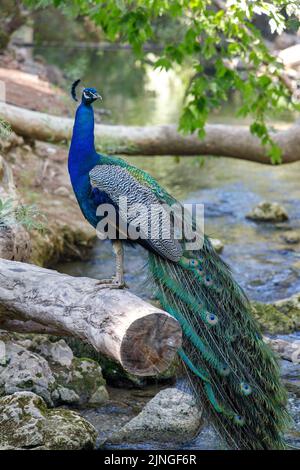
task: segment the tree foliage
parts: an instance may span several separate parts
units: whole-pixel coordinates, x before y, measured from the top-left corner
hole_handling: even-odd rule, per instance
[[[194,76],[187,91],[186,98],[180,121],[180,129],[184,132],[197,132],[200,138],[205,135],[205,124],[211,111],[219,107],[228,99],[233,89],[240,94],[238,116],[252,116],[251,132],[260,138],[274,164],[280,162],[281,152],[270,136],[266,121],[268,116],[273,116],[286,109],[299,109],[284,81],[282,65],[269,51],[259,31],[253,24],[255,15],[266,15],[272,33],[282,33],[292,22],[294,28],[299,26],[298,20],[300,12],[299,1],[285,0],[266,1],[262,0],[108,0],[74,0],[67,2],[60,0],[43,0],[37,1],[27,0],[33,6],[44,7],[51,4],[75,16],[87,16],[97,25],[101,27],[108,40],[129,43],[137,56],[142,57],[145,53],[143,47],[148,42],[163,46],[159,50],[154,67],[167,70],[175,64],[183,64],[188,57],[193,62]],[[176,32],[180,24],[180,33],[176,37],[164,38],[164,42],[160,44],[158,22],[164,19],[173,22]],[[209,73],[206,64],[210,64]]]

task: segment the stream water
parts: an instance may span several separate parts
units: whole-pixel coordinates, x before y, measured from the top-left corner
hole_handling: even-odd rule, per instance
[[[236,278],[246,291],[250,298],[266,302],[286,297],[300,291],[300,245],[288,245],[284,240],[284,234],[292,229],[300,229],[300,162],[283,166],[275,167],[225,158],[157,157],[133,157],[127,159],[133,164],[148,171],[180,201],[204,203],[205,207],[205,233],[221,240],[225,246],[222,256],[231,265]],[[102,119],[106,122],[142,125],[168,123],[177,121],[186,81],[189,76],[189,70],[165,73],[153,72],[150,67],[142,68],[128,51],[98,53],[94,51],[78,51],[77,57],[73,54],[67,62],[63,49],[52,51],[39,50],[46,58],[63,67],[69,66],[66,72],[76,78],[81,74],[85,86],[95,86],[104,97],[104,104],[111,112]],[[78,261],[57,266],[58,270],[74,275],[102,278],[114,273],[114,259],[109,242],[96,241],[88,260],[82,262]],[[130,289],[139,295],[148,298],[151,293],[145,281],[147,273],[144,268],[147,258],[142,248],[129,248],[125,252],[125,278]],[[125,414],[129,417],[134,408],[141,400],[128,391],[123,391],[123,398],[117,398],[116,402],[98,410],[87,410],[83,412],[101,431],[104,420],[114,422]],[[276,201],[285,207],[289,215],[289,221],[279,224],[258,224],[246,219],[245,215],[261,200]],[[196,440],[186,444],[183,448],[218,448],[220,444],[211,428],[205,428]],[[292,394],[289,401],[298,431],[289,441],[300,447],[300,409],[299,398]],[[212,122],[235,121],[232,104],[210,118]],[[283,361],[283,375],[299,379],[299,367]],[[142,447],[146,448],[148,444],[143,442]],[[123,401],[127,403],[124,412]]]

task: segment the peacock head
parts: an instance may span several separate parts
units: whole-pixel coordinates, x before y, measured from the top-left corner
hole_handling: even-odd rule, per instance
[[[92,103],[98,99],[102,99],[101,95],[99,94],[95,88],[84,88],[82,91],[82,103],[86,104],[87,105],[91,105]],[[80,81],[80,80],[81,79],[77,80],[72,84],[71,93],[72,96],[75,101],[78,101],[76,94],[76,88]]]

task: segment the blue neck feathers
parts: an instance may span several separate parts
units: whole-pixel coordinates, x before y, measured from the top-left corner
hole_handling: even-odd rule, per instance
[[[99,161],[100,156],[96,152],[94,142],[94,114],[92,106],[81,103],[77,109],[74,124],[68,163],[69,172],[73,187],[80,185],[80,181],[85,180],[89,172]]]

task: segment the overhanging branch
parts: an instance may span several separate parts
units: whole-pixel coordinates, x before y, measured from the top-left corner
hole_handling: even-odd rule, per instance
[[[216,124],[207,124],[206,129],[206,137],[201,141],[196,134],[187,136],[179,133],[175,125],[146,126],[146,127],[114,125],[97,125],[95,127],[95,138],[97,146],[101,151],[114,154],[135,155],[179,155],[183,156],[196,155],[204,155],[222,156],[270,164],[270,160],[258,138],[252,135],[246,126]],[[71,137],[73,125],[73,119],[54,116],[17,107],[0,102],[0,116],[6,120],[17,134],[33,139],[45,141],[59,142],[68,141]],[[271,133],[272,137],[282,150],[282,163],[288,163],[300,160],[300,126],[295,124],[286,129]]]

